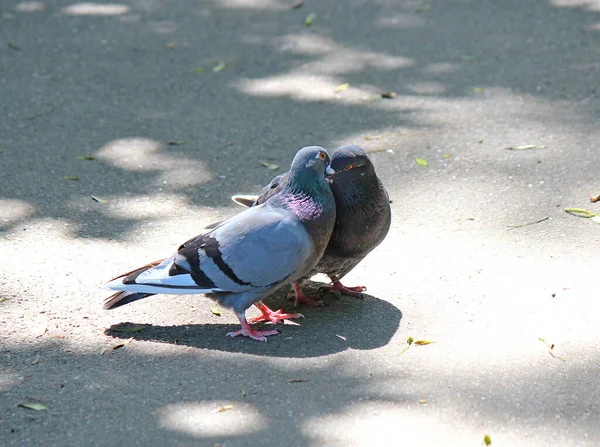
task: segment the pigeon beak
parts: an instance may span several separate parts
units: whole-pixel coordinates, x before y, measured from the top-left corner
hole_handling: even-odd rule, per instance
[[[325,172],[325,176],[332,176],[336,171],[329,166],[327,166]]]

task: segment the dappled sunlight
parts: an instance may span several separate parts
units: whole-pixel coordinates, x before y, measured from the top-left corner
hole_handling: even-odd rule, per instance
[[[268,97],[275,97],[286,96],[298,101],[309,102],[327,100],[338,103],[347,104],[364,104],[369,102],[373,103],[377,98],[375,93],[358,87],[350,87],[344,91],[344,95],[336,94],[335,89],[341,82],[330,77],[297,73],[295,74],[272,76],[266,79],[242,80],[236,82],[236,87],[242,92],[253,96]]]
[[[247,402],[237,401],[227,401],[208,400],[199,402],[188,402],[168,405],[160,411],[160,424],[163,428],[198,439],[229,436],[245,436],[266,430],[269,426],[268,421],[255,406]]]
[[[180,196],[165,197],[165,194],[155,195],[151,196],[137,196],[133,198],[123,198],[108,209],[107,215],[117,218],[148,219],[164,218],[177,213],[181,209],[189,206],[189,203]]]
[[[130,11],[130,7],[123,4],[107,4],[101,3],[81,2],[63,8],[63,13],[68,15],[83,16],[116,16],[125,14]]]
[[[21,2],[16,5],[15,8],[16,11],[29,13],[30,12],[38,12],[44,10],[45,6],[44,2],[38,1],[24,1],[26,2]]]
[[[514,3],[510,9],[496,1],[306,1],[292,9],[295,0],[135,0],[100,2],[9,0],[0,17],[6,57],[2,57],[0,171],[5,187],[0,189],[0,392],[6,404],[0,416],[9,444],[31,445],[40,439],[51,445],[81,445],[100,440],[108,444],[300,445],[336,447],[386,445],[480,446],[484,433],[491,433],[494,446],[594,445],[600,434],[596,423],[600,300],[595,270],[598,258],[597,223],[564,213],[564,207],[579,207],[600,212],[589,196],[598,195],[598,49],[600,0],[554,0]],[[287,170],[296,149],[314,143],[330,149],[352,143],[367,149],[392,201],[393,220],[388,238],[343,279],[344,285],[368,287],[363,299],[324,295],[325,308],[300,308],[306,318],[276,327],[282,332],[263,343],[224,334],[240,327],[235,314],[202,295],[156,295],[110,311],[102,309],[106,282],[118,274],[168,256],[207,225],[243,211],[228,200],[232,193],[256,193],[275,175]],[[287,285],[264,300],[269,307],[291,311]],[[37,412],[16,406],[31,396],[49,408]],[[434,342],[399,354],[409,336]],[[316,276],[305,288],[315,291],[326,278]],[[310,27],[303,22],[310,12],[316,14]]]
[[[301,429],[303,434],[312,439],[312,445],[318,446],[325,445],[334,447],[388,445],[435,445],[452,446],[479,445],[481,441],[481,432],[477,430],[470,430],[457,436],[452,422],[440,420],[436,417],[427,417],[426,410],[418,407],[418,400],[416,397],[411,404],[406,403],[382,402],[369,400],[348,406],[329,415],[318,415],[310,417],[303,423]],[[447,435],[453,433],[451,437]]]
[[[378,99],[383,87],[367,85],[351,85],[343,91],[336,91],[336,87],[345,82],[343,76],[368,70],[395,70],[412,66],[415,62],[411,59],[380,53],[352,49],[341,45],[326,37],[296,32],[277,39],[277,47],[280,52],[290,54],[320,56],[314,60],[304,63],[301,67],[291,70],[287,73],[252,79],[237,80],[234,86],[244,93],[255,96],[287,96],[299,101],[333,101],[337,103],[369,106]]]
[[[159,141],[143,138],[127,138],[112,141],[106,144],[97,151],[97,157],[122,170],[138,172],[157,171],[162,171],[162,176],[154,181],[156,186],[168,184],[177,187],[197,185],[210,181],[213,176],[205,167],[203,162],[179,155],[176,157],[168,154],[168,144]]]
[[[553,6],[560,7],[579,8],[583,8],[590,11],[600,12],[600,0],[550,0],[550,2]]]
[[[261,10],[288,10],[290,5],[287,5],[283,2],[279,0],[212,0],[217,6],[221,8],[234,9],[245,9],[252,10],[250,9]]]
[[[276,40],[279,51],[283,53],[300,54],[324,54],[321,58],[306,62],[299,71],[303,73],[335,75],[339,75],[364,72],[366,70],[395,70],[410,67],[416,63],[413,59],[380,52],[352,48],[324,37],[301,33],[294,33],[282,37]]]
[[[17,222],[24,220],[30,216],[35,212],[35,207],[31,204],[23,200],[11,199],[0,199],[0,228],[9,226]]]

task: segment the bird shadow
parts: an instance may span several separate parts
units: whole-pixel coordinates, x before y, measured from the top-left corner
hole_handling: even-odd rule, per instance
[[[311,308],[304,307],[299,311],[307,317],[303,319],[286,320],[284,324],[259,323],[258,327],[269,329],[275,326],[281,334],[268,337],[268,343],[257,342],[246,337],[229,338],[224,335],[228,332],[239,329],[239,324],[217,324],[211,323],[162,326],[139,322],[126,323],[125,329],[120,325],[114,325],[105,330],[105,334],[120,339],[132,339],[140,341],[151,341],[203,349],[252,354],[262,356],[303,358],[323,356],[351,349],[364,350],[376,349],[387,344],[399,328],[403,313],[389,302],[364,293],[362,299],[346,296],[336,297],[330,294],[324,295],[325,307]],[[267,300],[266,304],[273,309],[284,304],[284,295],[279,294],[273,299]],[[305,291],[309,293],[316,283],[311,282]]]

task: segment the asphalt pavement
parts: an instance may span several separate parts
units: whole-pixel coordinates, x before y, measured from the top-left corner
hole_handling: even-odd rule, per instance
[[[596,0],[331,0],[298,2],[279,0],[118,0],[114,2],[26,1],[5,0],[0,3],[0,444],[24,446],[136,445],[153,446],[481,446],[487,434],[493,446],[600,446],[600,352],[599,223],[563,211],[574,207],[600,214],[600,204],[589,201],[600,194],[600,3]],[[274,175],[286,171],[297,149],[317,144],[331,150],[342,144],[357,144],[372,152],[372,159],[392,198],[393,222],[388,238],[346,278],[345,284],[367,286],[366,298],[324,296],[327,308],[301,308],[306,318],[285,323],[266,343],[224,335],[239,326],[233,313],[200,296],[156,296],[110,311],[102,310],[103,284],[119,273],[165,256],[208,224],[241,211],[229,198],[234,193],[257,193]],[[271,308],[293,309],[283,289],[265,301]],[[314,289],[327,278],[315,277]]]

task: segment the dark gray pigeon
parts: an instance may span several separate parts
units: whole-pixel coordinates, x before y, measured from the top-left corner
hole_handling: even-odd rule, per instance
[[[314,146],[300,149],[293,160],[285,185],[278,195],[266,203],[250,208],[239,214],[221,222],[213,228],[181,245],[174,255],[164,260],[155,262],[119,276],[107,284],[109,288],[120,291],[104,300],[104,308],[109,309],[159,293],[175,295],[188,294],[206,294],[224,306],[233,309],[240,321],[242,329],[226,334],[233,337],[243,335],[264,342],[267,336],[277,334],[276,330],[259,331],[251,328],[244,313],[253,303],[262,312],[261,316],[250,321],[265,321],[280,322],[284,319],[298,317],[302,314],[283,314],[281,310],[273,312],[262,303],[262,299],[284,285],[297,280],[313,270],[325,250],[335,222],[335,205],[332,193],[324,174],[333,172],[329,166],[330,159],[324,148]]]
[[[330,278],[333,284],[322,288],[335,293],[361,297],[361,292],[366,291],[365,286],[347,287],[341,284],[340,280],[358,264],[363,258],[383,241],[387,234],[391,223],[391,212],[388,195],[381,181],[377,176],[373,165],[367,153],[360,147],[353,145],[344,145],[333,152],[331,166],[336,172],[330,179],[330,184],[336,203],[336,223],[329,242],[323,256],[316,267],[303,280],[317,273],[326,273]],[[261,192],[259,196],[240,195],[232,197],[234,201],[245,206],[255,206],[266,203],[286,189],[290,174],[287,172],[274,178]],[[311,305],[322,305],[323,303],[303,294],[298,281],[292,284],[297,306],[301,301]]]

